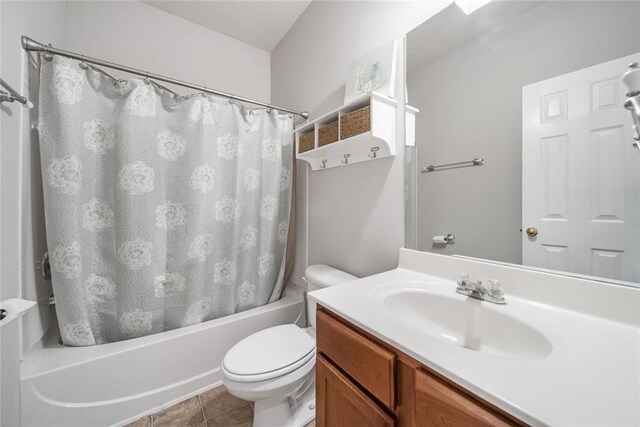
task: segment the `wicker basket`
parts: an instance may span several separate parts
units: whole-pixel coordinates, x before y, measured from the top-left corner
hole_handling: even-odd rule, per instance
[[[362,133],[367,132],[371,129],[370,116],[370,106],[368,106],[344,115],[340,118],[340,139],[345,139]]]
[[[313,131],[305,133],[299,136],[299,143],[298,152],[301,153],[314,149],[314,131]]]
[[[336,121],[328,124],[324,126],[319,129],[319,139],[318,146],[324,146],[338,141],[338,121]]]

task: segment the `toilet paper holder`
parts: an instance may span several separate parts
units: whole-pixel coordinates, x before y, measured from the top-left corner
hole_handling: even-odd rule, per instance
[[[451,243],[455,240],[455,236],[451,233],[448,233],[450,234],[439,236],[433,236],[432,241],[436,244],[446,244]]]

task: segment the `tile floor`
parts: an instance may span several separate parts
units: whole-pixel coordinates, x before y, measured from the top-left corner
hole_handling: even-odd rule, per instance
[[[251,427],[253,420],[253,410],[251,403],[230,395],[222,385],[213,389],[206,391],[199,395],[178,403],[170,407],[146,417],[139,419],[125,427],[162,427],[166,426],[179,427]],[[313,422],[304,427],[315,427],[315,422]]]

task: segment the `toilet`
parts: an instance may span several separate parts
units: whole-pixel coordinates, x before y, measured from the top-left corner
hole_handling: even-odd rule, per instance
[[[304,329],[292,324],[280,325],[257,332],[235,344],[225,355],[221,368],[223,375],[223,382],[229,393],[239,398],[254,402],[254,427],[303,427],[315,418],[315,372],[316,354],[315,331],[315,304],[308,303],[307,308],[307,317],[311,326]],[[347,283],[358,278],[326,265],[311,265],[305,271],[309,291]]]

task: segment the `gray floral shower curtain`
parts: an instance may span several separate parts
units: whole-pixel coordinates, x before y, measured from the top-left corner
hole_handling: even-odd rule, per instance
[[[275,301],[282,294],[286,245],[291,204],[292,158],[292,118],[266,110],[251,110],[226,99],[198,94],[184,98],[143,79],[117,80],[82,63],[55,56],[41,62],[39,126],[47,237],[60,330],[65,345],[82,346],[111,342],[157,333],[227,315]]]

